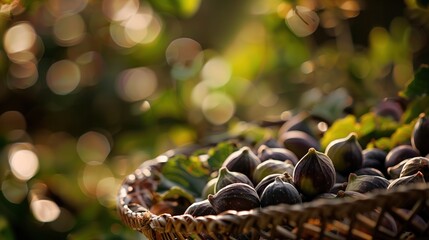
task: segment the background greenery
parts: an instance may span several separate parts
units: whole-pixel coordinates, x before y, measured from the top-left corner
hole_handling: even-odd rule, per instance
[[[147,1],[87,0],[50,0],[22,1],[2,0],[1,4],[0,25],[1,40],[0,57],[0,239],[143,239],[141,235],[125,227],[118,218],[115,208],[115,196],[123,178],[144,161],[172,148],[201,140],[212,134],[225,131],[231,124],[241,121],[255,122],[285,118],[303,109],[312,112],[329,124],[349,112],[359,117],[387,97],[396,97],[421,65],[429,62],[428,45],[428,10],[426,1],[402,0],[359,1],[355,0],[302,0],[292,1],[270,0],[151,0]],[[301,38],[296,36],[287,26],[285,18],[294,3],[315,10],[320,19],[320,25],[312,35]],[[31,162],[16,157],[19,151],[33,158]]]

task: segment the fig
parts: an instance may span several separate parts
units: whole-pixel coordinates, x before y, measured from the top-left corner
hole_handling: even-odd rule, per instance
[[[209,180],[204,187],[201,195],[202,199],[206,199],[207,198],[209,194],[214,194],[215,192],[215,186],[217,182],[217,177]]]
[[[185,214],[189,214],[195,217],[200,216],[212,215],[216,215],[216,212],[208,200],[209,199],[206,199],[201,201],[195,202],[188,207],[184,213]]]
[[[415,158],[408,159],[406,163],[404,165],[402,169],[399,177],[409,176],[414,174],[420,171],[423,175],[426,182],[428,182],[429,180],[429,158],[423,157],[413,157]]]
[[[294,164],[295,166],[298,161],[299,160],[295,154],[291,151],[287,149],[283,148],[272,148],[266,146],[266,145],[262,145],[258,148],[257,152],[257,156],[260,158],[261,162],[263,162],[269,159],[273,159],[282,161],[289,160]]]
[[[392,119],[399,122],[403,113],[403,109],[401,105],[397,100],[391,99],[384,99],[384,100],[374,107],[374,110],[375,114],[380,116],[393,118]]]
[[[291,163],[287,162],[278,161],[278,160],[269,159],[259,164],[254,171],[253,176],[253,182],[256,184],[260,182],[263,178],[271,174],[278,173],[282,173],[286,172],[290,174],[291,176],[293,173],[294,167]]]
[[[332,193],[323,193],[319,195],[314,198],[313,200],[322,199],[332,199],[336,198],[336,194]]]
[[[217,178],[217,181],[214,187],[214,192],[216,193],[217,192],[224,187],[230,184],[235,183],[243,183],[247,184],[252,187],[254,187],[254,186],[251,180],[245,175],[243,173],[230,171],[225,167],[223,167],[219,169],[219,174]]]
[[[336,198],[347,198],[364,199],[368,197],[364,194],[359,192],[353,191],[351,191],[339,190],[336,195]]]
[[[302,131],[294,130],[293,131],[289,131],[282,133],[279,137],[279,142],[283,143],[283,146],[287,149],[291,151],[296,155],[298,159],[301,159],[308,151],[308,149],[312,148],[317,149],[315,150],[320,149],[320,145],[319,143],[315,138],[308,134]]]
[[[232,153],[226,158],[221,167],[226,167],[229,171],[238,172],[245,174],[251,180],[253,176],[253,172],[257,165],[261,163],[260,159],[253,153],[249,147],[245,146],[237,150]]]
[[[255,186],[255,188],[256,192],[257,190],[258,196],[261,196],[263,191],[266,187],[267,186],[274,181],[276,177],[281,177],[284,182],[287,182],[293,184],[293,180],[291,176],[291,175],[286,172],[282,174],[271,174],[265,177]]]
[[[417,121],[414,127],[411,137],[411,143],[414,148],[418,150],[423,157],[429,153],[429,118],[424,114],[426,113],[421,113],[419,116]]]
[[[368,168],[361,168],[355,171],[355,174],[360,175],[371,175],[376,176],[385,177],[383,173],[379,170],[375,168],[371,168],[367,167]]]
[[[355,191],[360,193],[364,193],[372,191],[376,189],[387,189],[387,188],[390,183],[386,178],[377,176],[365,175],[361,175],[359,176],[353,173],[350,173],[346,189],[346,191]]]
[[[249,210],[260,207],[260,200],[258,195],[255,189],[247,184],[243,183],[233,183],[221,189],[213,195],[211,193],[208,197],[208,200],[211,204],[215,210],[217,214],[229,210],[234,210],[238,211]]]
[[[314,197],[320,194],[328,192],[334,185],[336,181],[336,175],[334,166],[330,158],[326,154],[319,152],[314,148],[310,148],[307,154],[300,159],[295,167],[293,174],[293,178],[295,185],[300,192],[308,198]]]
[[[334,140],[330,142],[326,148],[325,153],[332,161],[336,170],[340,173],[347,176],[350,173],[354,172],[362,167],[363,158],[362,149],[357,139],[357,133],[350,133],[347,137]]]
[[[316,138],[320,133],[320,130],[318,130],[317,125],[310,114],[307,112],[301,112],[291,117],[281,126],[279,130],[279,134],[282,134],[289,131],[300,131],[304,132],[309,135]]]
[[[345,191],[345,190],[347,186],[347,182],[342,182],[344,183],[335,183],[333,187],[329,190],[329,193],[337,194],[339,190]]]
[[[388,153],[386,157],[385,166],[386,169],[390,167],[394,166],[404,160],[407,159],[420,156],[420,153],[410,145],[400,145],[391,149]]]
[[[418,172],[412,175],[406,176],[401,177],[391,181],[387,188],[388,190],[393,189],[398,187],[398,186],[411,184],[416,183],[424,183],[426,182],[423,175],[419,170]]]
[[[406,159],[402,161],[394,166],[387,168],[387,170],[388,176],[389,176],[393,179],[399,178],[401,172],[403,167],[408,160],[409,159]]]
[[[384,150],[376,148],[372,148],[370,149],[366,149],[362,151],[363,159],[362,168],[367,168],[365,167],[374,168],[379,170],[384,174],[386,174],[385,162],[387,154]]]
[[[263,192],[260,199],[261,207],[267,207],[265,206],[275,205],[283,203],[292,205],[302,202],[300,195],[297,189],[291,184],[282,180],[281,177],[276,177],[274,181],[267,186]]]

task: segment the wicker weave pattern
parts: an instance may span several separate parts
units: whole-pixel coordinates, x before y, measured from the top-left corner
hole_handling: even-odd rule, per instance
[[[124,223],[133,229],[143,233],[150,239],[235,239],[244,234],[250,234],[251,239],[396,239],[429,235],[429,223],[424,221],[416,214],[429,216],[429,184],[420,184],[399,188],[393,192],[382,191],[370,194],[367,199],[335,199],[319,200],[298,205],[279,205],[247,211],[230,211],[214,216],[195,217],[188,215],[171,216],[170,214],[154,215],[148,210],[152,203],[153,197],[152,193],[156,190],[160,175],[160,171],[164,162],[169,159],[165,156],[146,162],[124,180],[118,195],[118,211]],[[389,221],[397,221],[393,228],[389,228]],[[407,211],[402,209],[407,207]]]

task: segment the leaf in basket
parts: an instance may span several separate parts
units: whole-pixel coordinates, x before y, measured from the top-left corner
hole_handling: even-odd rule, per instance
[[[155,214],[168,213],[174,215],[178,215],[183,214],[190,205],[195,202],[195,198],[188,192],[183,188],[176,186],[174,186],[168,190],[160,195],[158,201],[151,207],[150,211]]]
[[[165,164],[162,169],[162,173],[161,186],[163,183],[163,181],[173,185],[179,186],[188,191],[195,196],[200,196],[201,192],[208,180],[209,176],[209,170],[203,166],[202,162],[200,161],[198,157],[187,157],[183,155],[177,155],[170,158]]]
[[[209,149],[208,154],[209,155],[208,162],[209,166],[213,169],[219,169],[224,161],[230,154],[236,150],[233,144],[234,143],[226,142],[219,142],[216,147]]]

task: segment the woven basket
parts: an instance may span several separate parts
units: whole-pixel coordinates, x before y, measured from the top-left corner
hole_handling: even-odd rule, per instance
[[[127,176],[120,188],[117,202],[119,214],[124,223],[131,228],[142,233],[149,239],[426,239],[429,234],[429,184],[417,184],[401,187],[392,192],[380,191],[368,194],[366,199],[322,199],[301,204],[291,205],[284,204],[246,211],[228,211],[218,215],[195,217],[186,214],[174,216],[167,214],[156,215],[149,211],[158,185],[163,164],[175,153],[171,152],[145,162],[131,174]]]

